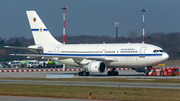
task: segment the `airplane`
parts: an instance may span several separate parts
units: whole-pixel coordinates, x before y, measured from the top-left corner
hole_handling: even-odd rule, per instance
[[[137,71],[138,72],[144,72],[144,75],[148,75],[147,70],[153,66],[163,62],[167,60],[169,56],[162,48],[155,45],[143,43],[118,43],[104,44],[106,43],[98,44],[63,44],[55,39],[51,34],[42,21],[36,12],[37,11],[26,11],[29,22],[35,43],[35,45],[31,45],[27,47],[25,47],[5,46],[6,48],[10,48],[23,49],[30,50],[36,52],[36,54],[11,54],[9,55],[18,56],[27,56],[27,58],[33,58],[40,57],[43,59],[50,59],[67,65],[74,66],[82,67],[84,69],[77,74],[80,76],[89,76],[91,72],[92,73],[104,73],[106,68],[112,68],[111,71],[106,72],[108,76],[116,76],[120,73],[114,69],[117,68],[130,68]]]

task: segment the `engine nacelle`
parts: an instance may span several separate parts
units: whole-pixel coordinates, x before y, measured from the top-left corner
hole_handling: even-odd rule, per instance
[[[84,69],[89,71],[91,73],[103,73],[104,72],[106,68],[106,64],[104,62],[100,61],[93,61],[95,62],[90,62],[89,64],[84,67]]]

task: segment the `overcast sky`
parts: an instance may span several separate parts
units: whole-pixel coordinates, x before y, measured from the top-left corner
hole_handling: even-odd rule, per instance
[[[172,32],[180,32],[180,0],[0,0],[0,37],[7,39],[11,37],[18,37],[23,36],[27,38],[31,38],[32,34],[30,28],[26,13],[26,10],[35,10],[38,14],[46,26],[53,36],[59,36],[63,34],[63,12],[60,8],[64,6],[68,7],[68,10],[66,10],[66,34],[74,36],[75,35],[90,35],[97,36],[107,35],[115,38],[116,31],[114,25],[114,21],[115,23],[117,17],[120,23],[119,28],[119,36],[127,36],[128,32],[133,31],[137,32],[140,35],[142,35],[143,22],[142,21],[143,14],[140,10],[144,8],[148,10],[145,13],[145,33],[150,30],[150,33],[161,32],[169,33]]]

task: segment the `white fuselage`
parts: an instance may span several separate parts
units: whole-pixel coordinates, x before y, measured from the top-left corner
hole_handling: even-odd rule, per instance
[[[91,59],[87,59],[85,58],[94,57],[99,58],[97,57],[104,58],[112,58],[116,61],[108,62],[104,61],[108,67],[112,67],[121,68],[125,67],[136,68],[156,65],[168,59],[169,55],[165,52],[164,53],[163,49],[157,46],[149,44],[143,44],[139,43],[135,44],[128,43],[126,44],[76,44],[56,45],[49,45],[43,46],[44,50],[43,55],[52,55],[55,57],[50,59],[52,59],[58,62],[63,63],[67,65],[76,66],[84,66],[79,64],[85,64],[94,61]],[[72,58],[70,57],[84,57],[85,59],[81,60]],[[56,56],[63,56],[67,58],[56,58]],[[157,50],[156,52],[154,51]],[[78,60],[78,64],[77,62]]]
[[[136,44],[129,44],[131,43],[125,44],[66,44],[64,45],[56,40],[51,34],[35,11],[26,11],[35,43],[35,46],[30,47],[27,48],[32,48],[34,47],[35,51],[39,48],[43,50],[43,54],[38,56],[43,56],[41,57],[44,58],[49,58],[61,63],[63,63],[67,65],[78,66],[84,67],[90,63],[93,63],[94,67],[93,66],[89,66],[90,69],[100,66],[102,61],[103,62],[102,66],[104,66],[104,62],[105,63],[107,67],[113,67],[111,68],[118,67],[130,67],[134,68],[135,67],[139,67],[152,66],[162,62],[168,59],[168,57],[169,57],[167,53],[163,51],[163,49],[159,47],[154,45],[138,43]],[[38,55],[28,55],[31,56],[36,56]],[[157,50],[156,52],[154,51]],[[94,62],[96,61],[97,63]]]

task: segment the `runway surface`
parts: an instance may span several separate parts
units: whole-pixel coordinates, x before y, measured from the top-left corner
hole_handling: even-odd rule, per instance
[[[101,74],[99,73],[91,73],[90,76],[82,77],[84,76],[78,76],[78,71],[74,71],[58,72],[18,72],[0,73],[0,77],[3,78],[46,78],[46,75],[50,75],[69,74],[73,74],[75,79],[76,78],[116,78],[139,79],[157,79],[155,78],[164,79],[180,79],[180,76],[144,76],[144,74],[143,73],[139,73],[133,70],[125,70],[123,71],[119,71],[119,75],[117,76],[107,76],[107,71]],[[172,89],[180,89],[180,84],[160,84],[150,83],[152,84],[144,83],[127,83],[103,82],[82,82],[64,81],[42,81],[24,80],[1,80],[0,78],[0,82],[4,81],[3,82],[3,84],[11,84],[9,83],[16,84],[35,84],[54,85],[65,85],[84,86],[93,86],[112,87],[131,87],[148,88],[153,88]],[[62,99],[50,98],[32,97],[6,96],[0,96],[0,101],[41,101],[82,101],[86,101],[88,100],[70,99]],[[12,69],[10,68],[2,68],[5,69]],[[20,69],[21,68],[17,68],[15,69]],[[70,68],[75,68],[73,67],[72,67]],[[23,69],[28,69],[26,68],[25,68]],[[87,101],[92,101],[90,100],[89,100]],[[12,68],[14,69],[16,68]]]
[[[16,96],[0,96],[0,101],[99,101],[97,100],[91,100],[87,99],[89,100],[83,99],[85,100],[81,99],[70,99],[66,98],[68,99],[58,98],[52,98],[38,97],[30,97]],[[103,101],[102,99],[101,101]]]
[[[132,79],[134,78],[151,79],[149,78],[155,79],[157,78],[162,79],[166,79],[166,77],[169,79],[180,79],[180,76],[144,76],[144,74],[143,73],[139,73],[133,70],[126,70],[122,71],[119,71],[119,75],[117,76],[109,76],[107,75],[107,71],[103,73],[91,73],[90,76],[84,76],[87,78],[128,78]],[[65,72],[61,71],[60,72],[56,71],[58,72],[8,72],[0,73],[0,78],[12,78],[10,77],[15,78],[22,78],[20,77],[25,78],[46,78],[46,75],[52,75],[67,74],[73,74],[74,76],[74,78],[85,78],[82,76],[78,76],[78,71],[63,71]]]
[[[171,89],[180,89],[180,84],[164,84],[148,83],[125,83],[109,82],[82,82],[76,81],[78,82],[74,81],[42,81],[26,80],[0,80],[3,81],[3,84],[36,84],[51,85],[67,85],[82,86],[93,86],[108,87],[131,87],[146,88],[156,88]]]

